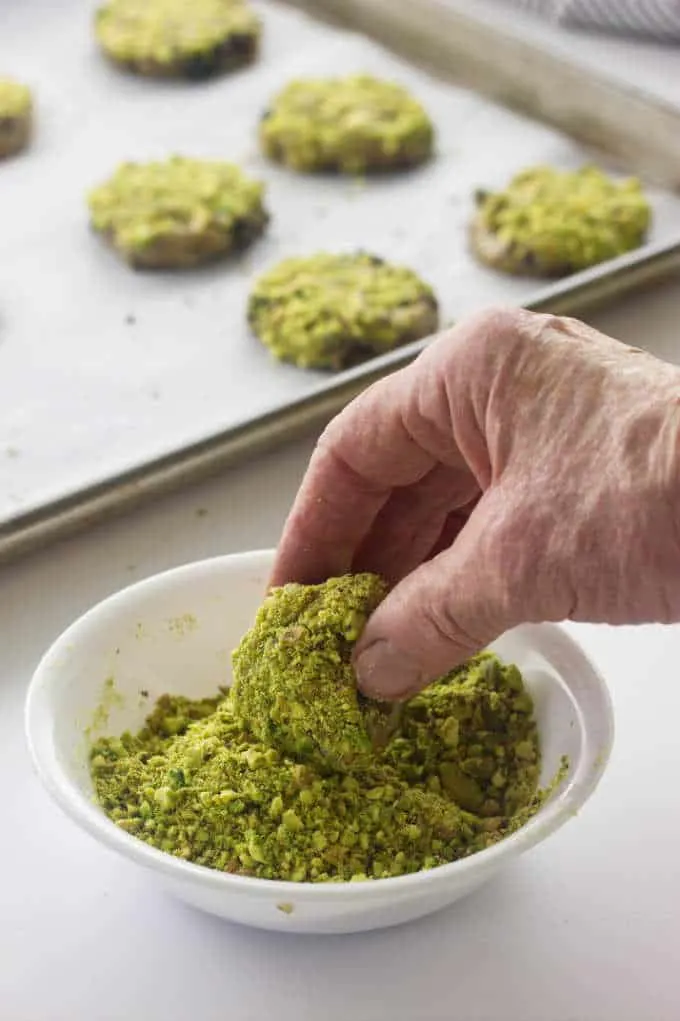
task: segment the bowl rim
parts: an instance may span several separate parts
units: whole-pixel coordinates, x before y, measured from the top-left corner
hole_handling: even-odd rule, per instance
[[[239,892],[257,897],[295,898],[296,902],[324,897],[340,900],[380,898],[384,893],[405,894],[415,887],[444,882],[451,878],[494,871],[504,859],[515,857],[542,841],[575,816],[596,789],[609,761],[615,734],[612,699],[603,676],[578,643],[561,625],[552,623],[528,624],[521,627],[550,637],[551,642],[580,661],[579,668],[587,673],[599,706],[599,723],[602,731],[598,740],[598,752],[591,768],[585,771],[577,769],[582,757],[572,763],[574,776],[519,830],[487,848],[450,863],[396,877],[355,881],[318,882],[267,879],[236,875],[189,862],[155,848],[116,826],[95,803],[68,777],[60,764],[53,741],[48,695],[64,653],[85,630],[99,626],[99,618],[127,602],[132,595],[147,594],[178,578],[242,565],[269,567],[275,550],[261,549],[196,560],[155,574],[119,590],[101,600],[72,622],[54,641],[37,664],[28,688],[24,711],[25,736],[34,769],[49,795],[69,818],[101,843],[131,860],[172,880],[195,884],[205,889]],[[588,720],[575,700],[575,705],[584,737],[588,735]]]

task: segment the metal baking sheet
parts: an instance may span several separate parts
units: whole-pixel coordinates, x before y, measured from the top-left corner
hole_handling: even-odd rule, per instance
[[[91,38],[91,6],[78,1],[4,0],[0,20],[0,68],[32,85],[37,101],[37,132],[30,151],[0,168],[0,557],[14,554],[120,507],[251,453],[333,413],[366,383],[413,356],[419,345],[334,377],[276,364],[248,333],[243,313],[251,278],[285,255],[364,248],[412,266],[436,287],[444,323],[489,303],[509,302],[568,311],[676,269],[680,263],[680,197],[657,187],[650,189],[655,215],[651,248],[604,267],[546,289],[478,267],[465,250],[465,232],[473,189],[501,185],[513,171],[535,162],[574,167],[593,156],[565,134],[432,75],[361,34],[333,27],[284,3],[256,2],[265,25],[262,58],[252,69],[201,84],[151,82],[121,73],[102,61]],[[267,182],[271,228],[244,258],[185,273],[134,273],[88,231],[84,195],[121,161],[160,158],[173,153],[234,160]],[[430,111],[438,129],[438,158],[427,167],[401,176],[355,181],[330,177],[300,177],[267,164],[257,152],[255,125],[271,96],[293,76],[368,71],[408,84]],[[341,8],[345,15],[360,7],[374,18],[384,4],[354,0]]]

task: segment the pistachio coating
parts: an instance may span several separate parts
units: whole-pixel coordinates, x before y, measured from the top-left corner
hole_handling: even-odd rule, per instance
[[[233,696],[235,709],[257,739],[305,761],[342,770],[368,760],[372,747],[361,702],[358,696],[355,675],[350,662],[351,651],[369,616],[385,595],[388,587],[375,575],[363,574],[335,578],[316,586],[292,584],[271,591],[259,611],[254,624],[233,654],[234,683]]]
[[[259,18],[244,0],[109,0],[95,14],[95,35],[104,53],[118,65],[128,70],[148,76],[202,79],[217,73],[234,69],[252,61],[257,55],[261,30]]]
[[[248,304],[248,319],[253,332],[278,359],[291,362],[300,367],[339,370],[433,333],[438,327],[438,305],[432,289],[410,269],[390,264],[370,254],[361,252],[352,254],[318,254],[310,257],[286,259],[261,276],[252,289]]]
[[[644,242],[651,220],[651,211],[638,179],[613,179],[596,167],[586,166],[576,171],[562,171],[546,166],[539,166],[522,171],[514,177],[506,189],[498,192],[478,192],[476,197],[477,209],[470,231],[472,250],[480,261],[507,273],[543,277],[558,277],[590,267],[639,247]]]
[[[133,266],[165,268],[193,266],[244,248],[263,231],[268,221],[268,214],[263,204],[264,185],[250,179],[235,165],[223,162],[197,160],[176,156],[164,162],[122,164],[108,181],[91,192],[88,199],[92,227],[108,238],[115,249]]]
[[[365,74],[340,78],[295,80],[283,89],[263,116],[260,126],[260,138],[263,151],[268,157],[300,172],[331,170],[352,174],[414,166],[431,158],[434,142],[434,127],[423,106],[398,84],[380,80]]]
[[[25,148],[29,141],[32,128],[32,96],[28,87],[11,79],[0,78],[0,158],[13,155]]]

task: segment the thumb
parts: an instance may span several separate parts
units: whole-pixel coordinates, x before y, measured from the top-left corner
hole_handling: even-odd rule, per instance
[[[511,612],[507,580],[503,567],[507,560],[503,553],[499,516],[493,513],[493,498],[489,492],[477,507],[451,547],[413,571],[394,588],[371,616],[354,652],[354,665],[359,687],[365,695],[386,700],[404,700],[481,649],[506,630],[520,622]]]

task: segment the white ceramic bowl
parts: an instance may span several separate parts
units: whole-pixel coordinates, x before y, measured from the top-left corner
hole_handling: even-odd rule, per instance
[[[360,884],[296,884],[229,875],[188,863],[157,850],[116,827],[95,803],[88,770],[86,729],[98,715],[101,733],[118,734],[127,728],[138,729],[151,703],[164,692],[200,697],[211,694],[230,678],[230,653],[251,622],[264,593],[273,553],[265,551],[226,556],[184,566],[131,586],[97,605],[67,629],[46,654],[32,679],[26,706],[27,738],[37,770],[48,791],[69,817],[104,844],[151,871],[173,894],[202,909],[241,923],[269,929],[321,933],[358,931],[393,925],[431,913],[477,888],[503,865],[546,837],[573,816],[593,791],[605,768],[613,737],[612,709],[604,681],[568,634],[553,625],[527,625],[504,636],[494,647],[502,657],[519,665],[535,700],[543,751],[543,781],[553,777],[562,755],[570,756],[570,774],[560,789],[522,830],[494,846],[467,859],[421,873]],[[114,678],[113,698],[109,689],[108,714],[97,713],[109,678]]]

